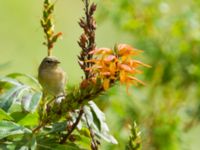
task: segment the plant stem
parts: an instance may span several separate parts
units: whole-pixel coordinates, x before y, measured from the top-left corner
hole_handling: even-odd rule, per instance
[[[68,138],[75,129],[80,121],[83,114],[84,113],[83,108],[81,108],[78,116],[75,123],[72,125],[72,127],[68,132],[63,138],[60,142],[60,144],[64,144],[67,140]]]
[[[40,129],[46,125],[46,123],[42,122],[44,123],[42,123],[39,125],[34,129],[33,128],[33,132],[32,130],[33,134],[40,130]]]

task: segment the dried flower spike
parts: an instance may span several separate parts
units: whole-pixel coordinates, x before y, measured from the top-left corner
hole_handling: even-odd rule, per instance
[[[91,4],[90,5],[88,0],[83,0],[85,6],[84,10],[85,12],[85,16],[80,19],[79,24],[82,29],[83,29],[84,33],[80,36],[80,41],[79,39],[78,43],[82,50],[80,54],[80,56],[78,56],[79,60],[79,64],[82,69],[83,70],[85,74],[85,78],[88,79],[93,75],[85,68],[88,68],[92,66],[93,64],[93,62],[89,62],[88,60],[90,60],[93,58],[93,54],[90,52],[94,50],[96,46],[95,42],[95,38],[96,22],[93,16],[96,9],[96,4],[93,3]]]

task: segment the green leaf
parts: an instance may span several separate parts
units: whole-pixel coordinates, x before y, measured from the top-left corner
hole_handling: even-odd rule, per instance
[[[0,108],[0,121],[3,120],[13,120],[13,118],[3,110]]]
[[[40,92],[35,92],[32,96],[31,93],[24,95],[22,102],[22,107],[23,107],[25,111],[32,112],[34,112],[39,104],[40,100],[42,96],[42,93]]]
[[[95,124],[93,122],[93,117],[90,107],[86,106],[83,107],[84,111],[84,112],[87,118],[87,121],[90,126],[94,125],[94,127],[96,127],[96,131],[98,129]]]
[[[7,150],[8,148],[6,144],[1,143],[0,148],[2,150]],[[13,147],[13,149],[14,149],[14,148]]]
[[[108,128],[106,124],[105,126],[105,115],[98,107],[94,102],[91,101],[87,103],[90,105],[90,106],[93,117],[94,120],[96,125],[98,126],[99,130],[102,130],[102,128]]]
[[[76,144],[80,146],[79,147],[89,150],[87,149],[90,149],[91,141],[90,135],[89,137],[84,136],[80,136],[80,137],[81,138],[76,140]]]
[[[63,131],[65,131],[67,127],[67,121],[62,121],[64,122],[54,123],[52,128],[49,132],[49,133],[53,133]]]
[[[38,80],[31,76],[27,74],[21,73],[10,73],[12,74],[8,74],[7,77],[14,78],[20,77],[24,77],[28,78],[31,82],[35,84],[40,88],[41,88],[40,84],[39,84]]]
[[[29,147],[27,146],[22,146],[22,147],[18,149],[20,150],[29,150]]]
[[[8,77],[0,77],[0,81],[3,82],[7,82],[16,86],[20,86],[22,84],[20,83],[16,80]]]
[[[37,148],[37,143],[35,135],[31,134],[23,134],[22,138],[20,140],[16,140],[16,138],[12,144],[13,145],[15,145],[15,148],[13,149],[18,150],[27,150],[25,149],[30,150],[36,150]]]
[[[75,145],[77,144],[72,143],[68,143],[60,145],[61,144],[56,143],[56,139],[52,139],[48,138],[49,139],[42,137],[38,139],[37,140],[37,150],[83,150],[85,149],[80,149],[79,146]]]
[[[94,122],[97,126],[100,131],[102,127],[102,122],[101,124],[99,117],[101,116],[97,116],[96,112],[92,109],[91,110],[93,116],[93,120]]]
[[[27,114],[27,113],[20,111],[16,111],[10,114],[10,116],[15,120],[13,121],[18,122],[24,118]]]
[[[111,142],[113,144],[118,144],[117,140],[109,133],[109,129],[107,124],[106,122],[105,115],[98,107],[93,101],[91,101],[87,103],[91,106],[90,107],[92,114],[93,122],[91,127],[94,129],[95,134],[99,136],[101,138],[108,142]]]
[[[22,90],[26,87],[22,86],[17,86],[15,87],[14,87],[9,90],[5,93],[0,96],[0,108],[1,108],[5,111],[7,112],[12,105],[17,99],[17,95],[19,94],[20,90]]]
[[[30,143],[30,150],[36,150],[37,148],[37,144],[36,137],[34,135]]]
[[[73,144],[69,145],[71,144],[62,145],[58,144],[54,144],[53,146],[52,144],[52,150],[58,149],[61,150],[81,150],[77,145]],[[83,150],[83,149],[82,148],[82,150]]]
[[[36,109],[38,105],[41,98],[42,94],[41,92],[35,92],[30,86],[24,85],[23,85],[17,81],[12,79],[17,77],[22,76],[28,77],[28,79],[31,79],[34,83],[38,84],[40,83],[37,83],[37,80],[30,76],[25,74],[16,73],[10,74],[6,77],[1,78],[0,77],[1,81],[6,82],[13,83],[15,86],[10,89],[6,92],[0,96],[0,108],[1,108],[6,111],[8,111],[11,106],[15,103],[16,100],[21,101],[22,101],[22,109],[24,106],[24,110],[28,111],[29,112],[34,112]],[[13,78],[10,78],[11,77]]]
[[[109,135],[109,131],[102,131],[100,132],[95,132],[98,136],[106,141],[111,143],[114,144],[118,144],[117,140],[110,134]]]
[[[4,120],[0,121],[0,139],[7,137],[11,135],[15,135],[27,133],[31,133],[33,132],[29,129],[19,125],[13,122],[9,121],[2,121]]]
[[[35,113],[29,113],[22,118],[17,122],[19,125],[28,126],[33,126],[38,125],[39,121],[39,116],[37,112],[33,112]]]
[[[11,113],[11,115],[15,122],[16,122],[20,125],[25,126],[33,126],[38,124],[39,120],[39,116],[37,112],[31,113],[21,112],[21,111],[19,112],[15,112]]]

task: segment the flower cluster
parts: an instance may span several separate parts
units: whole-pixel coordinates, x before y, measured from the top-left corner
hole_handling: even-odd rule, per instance
[[[41,20],[41,25],[45,34],[46,42],[44,42],[44,45],[46,45],[48,49],[48,55],[49,57],[52,53],[52,49],[58,38],[62,36],[62,33],[61,32],[55,33],[54,28],[53,11],[54,13],[54,4],[50,1],[52,0],[44,0],[43,9],[43,16]]]
[[[104,90],[108,89],[112,83],[119,80],[121,84],[125,84],[128,90],[128,86],[132,84],[135,85],[139,83],[144,85],[145,83],[135,77],[136,74],[139,74],[143,72],[137,69],[140,66],[150,67],[150,66],[132,58],[134,56],[136,56],[142,52],[141,50],[138,50],[126,44],[120,44],[116,46],[115,46],[114,50],[107,48],[99,48],[92,51],[89,53],[94,54],[94,58],[96,59],[88,60],[89,61],[94,63],[93,67],[87,68],[93,76],[93,80],[96,81],[97,79],[101,79],[103,86]]]

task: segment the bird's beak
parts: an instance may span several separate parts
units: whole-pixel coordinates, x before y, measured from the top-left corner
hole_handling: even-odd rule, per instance
[[[62,63],[61,62],[57,60],[55,62],[58,64]]]

